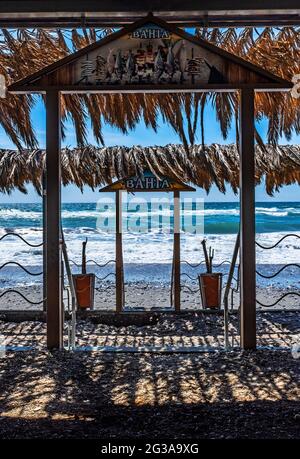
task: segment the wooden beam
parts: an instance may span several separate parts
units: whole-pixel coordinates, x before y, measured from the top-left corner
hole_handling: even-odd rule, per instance
[[[47,275],[46,282],[47,299],[46,303],[47,309],[47,347],[50,349],[60,349],[63,344],[62,283],[61,282],[61,251],[60,236],[61,214],[61,168],[60,145],[61,130],[60,123],[60,93],[56,91],[48,91],[46,95],[46,271]]]
[[[0,13],[13,13],[15,16],[18,13],[29,13],[34,15],[36,13],[47,13],[50,15],[66,12],[75,13],[89,12],[96,13],[96,12],[113,14],[117,17],[133,13],[144,14],[150,11],[165,12],[170,12],[179,15],[183,12],[190,12],[199,13],[199,11],[220,11],[228,13],[234,11],[244,14],[248,14],[250,12],[258,14],[263,13],[277,13],[279,9],[283,12],[288,11],[295,11],[299,10],[299,4],[298,0],[264,0],[263,5],[261,0],[203,0],[199,6],[199,0],[187,0],[183,2],[179,0],[167,0],[162,3],[161,0],[148,0],[142,3],[138,0],[128,0],[125,2],[121,0],[102,0],[100,3],[99,0],[67,0],[49,0],[45,2],[34,0],[7,0],[4,2],[0,2]]]
[[[117,189],[116,194],[116,240],[115,238],[116,245],[115,249],[116,253],[116,312],[118,313],[122,312],[124,300],[123,295],[123,281],[124,283],[123,274],[123,260],[122,237],[122,191]]]
[[[158,86],[159,85],[121,85],[114,88],[112,85],[94,86],[85,86],[77,85],[69,86],[63,85],[42,87],[44,86],[25,85],[21,85],[17,82],[8,87],[9,93],[16,94],[45,94],[49,90],[61,91],[62,94],[134,94],[138,93],[149,94],[166,94],[212,92],[212,91],[221,92],[234,93],[238,90],[253,88],[258,92],[278,92],[289,91],[294,85],[290,82],[286,81],[283,83],[254,83],[248,84],[240,83],[228,84],[224,83],[212,84],[203,84],[196,87],[192,85],[173,85],[166,84]]]
[[[175,312],[180,312],[181,306],[181,287],[180,258],[180,192],[175,190],[174,195],[174,259],[173,257],[174,263],[174,302]]]
[[[142,3],[137,0],[129,0],[125,2],[121,0],[103,0],[99,3],[99,0],[63,0],[49,0],[45,2],[34,0],[8,0],[0,2],[0,21],[1,27],[49,27],[53,28],[62,27],[67,28],[80,27],[115,27],[132,22],[144,16],[150,11],[155,13],[163,18],[179,25],[219,26],[223,27],[249,25],[291,25],[299,23],[299,17],[300,11],[299,0],[264,0],[264,3],[259,0],[204,0],[200,3],[196,0],[187,0],[183,2],[179,0],[168,0],[162,3],[161,0],[149,0]]]
[[[256,275],[255,246],[255,159],[254,136],[254,91],[251,89],[243,89],[240,94],[240,256],[241,278],[241,322],[240,326],[241,334],[241,347],[244,349],[256,349]]]

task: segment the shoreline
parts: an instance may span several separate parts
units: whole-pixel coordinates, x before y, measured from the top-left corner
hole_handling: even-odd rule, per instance
[[[171,311],[170,302],[170,286],[162,284],[152,284],[148,285],[144,282],[128,283],[125,290],[126,305],[126,310],[137,310],[135,311],[167,309]],[[95,310],[115,310],[115,287],[113,283],[108,282],[103,285],[103,290],[95,291]],[[0,311],[11,310],[42,310],[42,304],[38,305],[31,305],[23,300],[22,297],[15,293],[10,293],[0,298]],[[273,303],[276,299],[288,291],[280,287],[272,286],[267,288],[257,287],[257,299],[266,304]],[[183,310],[202,311],[201,301],[199,292],[193,294],[183,288],[181,296],[181,305]],[[38,285],[25,286],[17,288],[20,292],[35,302],[42,300],[42,284]],[[282,300],[281,304],[277,305],[274,309],[285,310],[285,309],[300,310],[300,297],[291,295]],[[234,294],[234,305],[233,309],[237,310],[239,301],[238,294]],[[257,310],[268,310],[257,304]],[[0,294],[2,293],[7,289],[0,289]],[[231,303],[229,297],[229,309],[231,309]]]

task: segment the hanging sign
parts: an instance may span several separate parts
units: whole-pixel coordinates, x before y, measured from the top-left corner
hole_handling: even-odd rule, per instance
[[[226,78],[223,74],[222,59],[213,55],[200,47],[157,25],[150,23],[137,29],[118,40],[93,52],[89,53],[77,62],[75,74],[76,84],[99,85],[154,85],[177,84],[188,85],[226,82]]]
[[[172,38],[170,32],[154,24],[148,24],[148,25],[137,29],[137,30],[133,31],[131,35],[131,38],[136,39],[146,39],[150,40],[157,39],[168,39]]]
[[[70,93],[115,92],[150,92],[171,91],[169,92],[212,90],[220,89],[228,91],[248,86],[257,88],[292,87],[290,83],[206,41],[188,33],[150,14],[148,16],[109,35],[98,41],[62,59],[10,86],[8,90],[20,92],[32,91],[41,92],[46,91],[53,87]]]
[[[141,176],[135,176],[126,178],[118,181],[101,189],[100,191],[103,192],[122,190],[130,192],[158,192],[181,191],[195,191],[194,188],[184,183],[165,176],[159,177],[156,176],[149,171],[145,171]]]
[[[125,188],[129,191],[154,191],[152,190],[158,191],[162,191],[169,190],[171,186],[171,182],[167,177],[160,179],[152,175],[145,175],[142,177],[136,177],[130,178],[125,180]]]

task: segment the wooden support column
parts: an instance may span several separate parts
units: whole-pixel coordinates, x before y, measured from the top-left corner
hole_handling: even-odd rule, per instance
[[[241,335],[241,347],[244,349],[256,349],[256,275],[255,246],[255,157],[254,134],[254,89],[242,89],[240,96],[240,256],[241,278],[241,321],[240,325]]]
[[[174,259],[174,302],[175,312],[180,312],[181,304],[181,289],[180,282],[181,284],[180,265],[180,191],[174,191]]]
[[[61,131],[60,122],[60,93],[53,90],[48,90],[46,96],[46,271],[47,275],[46,280],[46,286],[47,298],[46,302],[47,314],[47,347],[50,349],[58,349],[62,348],[63,342],[63,322],[62,299],[61,266],[61,249],[60,238],[61,216],[61,167],[60,144]]]
[[[42,199],[43,221],[43,300],[44,298],[43,305],[43,311],[46,312],[47,308],[47,300],[46,302],[47,294],[47,262],[46,264],[47,256],[46,249],[47,245],[46,236],[47,232],[46,217],[46,178],[45,171],[43,172],[42,183]]]
[[[118,313],[122,312],[124,300],[123,295],[123,281],[124,283],[123,274],[123,262],[122,239],[122,191],[117,189],[116,194],[116,245],[115,249],[116,253],[116,312]]]

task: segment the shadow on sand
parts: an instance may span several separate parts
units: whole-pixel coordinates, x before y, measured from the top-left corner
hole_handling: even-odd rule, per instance
[[[129,355],[89,353],[66,353],[30,352],[9,353],[0,360],[1,377],[0,388],[0,438],[134,438],[295,438],[299,437],[299,361],[292,358],[290,352],[259,352],[225,353],[194,355]]]

